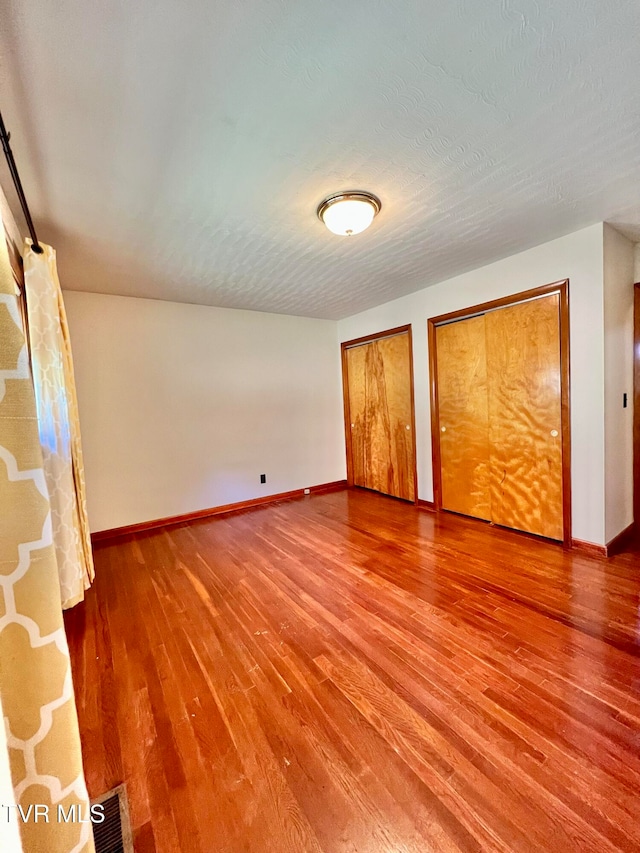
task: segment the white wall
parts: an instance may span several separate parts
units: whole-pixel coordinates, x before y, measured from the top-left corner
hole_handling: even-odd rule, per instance
[[[609,225],[604,225],[604,259],[605,396],[605,539],[609,541],[633,522],[633,360],[634,244]],[[623,393],[627,393],[628,407],[623,409]]]
[[[418,478],[420,499],[433,500],[427,336],[427,318],[567,278],[570,279],[572,469],[572,534],[574,538],[605,545],[604,476],[604,361],[603,276],[603,224],[598,224],[346,319],[338,322],[338,339],[342,341],[408,323],[413,327]]]
[[[413,324],[419,497],[433,500],[426,318],[569,277],[570,283],[573,537],[603,545],[631,522],[631,348],[625,349],[630,338],[634,246],[614,230],[599,224],[338,322],[75,292],[65,292],[75,358],[91,526],[96,531],[341,479],[346,475],[338,342],[406,323]],[[622,390],[629,394],[630,407],[621,409]],[[267,485],[259,485],[259,473],[267,473]]]
[[[0,221],[6,232],[10,241],[14,243],[17,247],[22,248],[23,243],[23,239],[10,208],[5,193],[0,185]]]
[[[640,243],[634,243],[634,283],[640,283]]]
[[[93,532],[342,479],[346,476],[339,355],[335,334],[335,322],[132,298],[65,291],[74,357],[83,441],[90,522]],[[267,484],[259,485],[259,474],[267,473]]]

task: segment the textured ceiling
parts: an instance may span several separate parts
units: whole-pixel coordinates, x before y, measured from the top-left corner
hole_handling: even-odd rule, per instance
[[[63,285],[67,288],[330,318],[343,317],[603,219],[624,225],[637,237],[640,219],[640,5],[637,0],[446,0],[188,0],[112,0],[103,4],[81,0],[0,0],[0,102],[41,238],[57,247]],[[374,191],[384,207],[368,232],[353,238],[335,238],[315,219],[316,206],[325,195],[348,188]],[[11,200],[15,198],[4,170],[0,177]]]

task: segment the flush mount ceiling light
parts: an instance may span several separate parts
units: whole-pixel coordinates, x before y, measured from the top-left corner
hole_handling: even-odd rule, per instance
[[[368,228],[381,208],[381,202],[377,197],[367,192],[341,192],[328,197],[319,206],[317,212],[319,218],[332,233],[341,236],[352,236],[361,232]]]

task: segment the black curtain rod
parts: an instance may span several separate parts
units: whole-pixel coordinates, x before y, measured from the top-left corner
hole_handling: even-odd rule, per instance
[[[44,252],[38,241],[35,229],[26,199],[16,164],[10,145],[10,135],[7,131],[0,111],[0,137],[5,155],[13,181],[22,209],[32,241],[32,247],[33,251],[39,254]]]

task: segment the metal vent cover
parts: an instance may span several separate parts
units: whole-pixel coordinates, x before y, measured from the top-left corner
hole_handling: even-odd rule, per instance
[[[133,849],[128,804],[125,785],[121,785],[91,801],[91,805],[103,805],[104,821],[93,824],[93,830],[96,853],[133,853]]]

